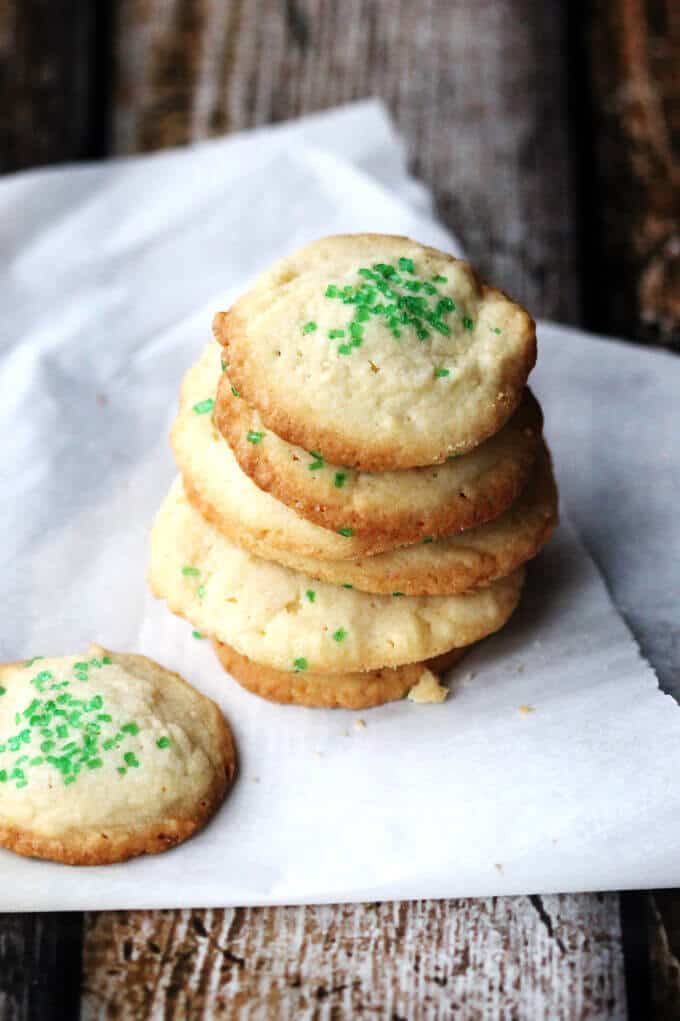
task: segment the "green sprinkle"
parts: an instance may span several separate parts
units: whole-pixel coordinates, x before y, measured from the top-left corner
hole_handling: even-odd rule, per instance
[[[352,338],[353,346],[360,346],[363,341],[363,326],[358,322],[352,322],[349,327],[350,335]]]
[[[199,599],[203,599],[205,595],[206,591],[206,587],[204,584],[200,584],[196,590],[196,594]]]
[[[92,658],[89,662],[89,665],[94,667],[97,668],[101,668],[102,664],[102,661],[98,658],[94,657],[96,658]]]
[[[313,321],[307,321],[302,328],[302,333],[306,335],[313,332],[317,330],[317,323]]]
[[[434,542],[433,537],[429,536],[422,538],[422,544],[426,544]]]
[[[56,733],[58,737],[63,739],[68,736],[68,726],[65,724],[59,724],[56,728]]]
[[[313,590],[307,590],[306,592],[306,596],[307,600],[311,603],[314,603],[316,598],[316,592]]]
[[[164,749],[170,746],[171,742],[170,738],[166,736],[163,736],[158,739],[156,743],[158,748]]]
[[[337,642],[342,642],[347,636],[348,632],[342,628],[338,628],[333,634],[333,640]]]
[[[314,451],[310,451],[309,454],[315,460],[310,464],[308,466],[309,470],[313,471],[324,468],[325,462],[323,456],[319,453]]]
[[[0,687],[0,696],[5,694],[7,689],[1,686]]]
[[[87,681],[89,678],[88,674],[82,671],[78,671],[75,675],[76,679],[80,681]]]
[[[24,779],[17,782],[16,787],[18,789],[27,786],[28,782],[28,781]]]
[[[186,565],[182,567],[181,573],[185,576],[196,577],[200,576],[200,571],[197,567],[190,565]]]
[[[197,630],[193,630],[192,633],[193,638],[197,640],[203,640],[205,637],[201,632]]]
[[[343,472],[336,472],[334,478],[334,486],[337,488],[341,488],[344,486],[346,479],[346,474]]]
[[[354,315],[346,330],[335,328],[327,332],[330,339],[343,338],[348,330],[352,342],[339,345],[338,355],[349,355],[364,343],[363,325],[373,317],[382,317],[392,336],[400,340],[404,333],[403,326],[413,329],[420,341],[427,341],[431,335],[423,320],[444,336],[450,336],[451,330],[443,318],[457,308],[455,302],[450,297],[443,297],[433,304],[421,295],[436,296],[439,292],[431,281],[413,278],[416,271],[413,260],[402,257],[398,259],[398,267],[385,263],[375,263],[372,268],[360,267],[357,272],[364,282],[339,288],[336,284],[328,284],[325,293],[326,298],[339,299],[343,304],[354,305]],[[446,282],[447,277],[435,276],[433,282]],[[374,301],[380,293],[389,304]],[[406,280],[400,273],[411,275]]]
[[[448,283],[448,278],[444,276],[440,275],[436,275],[431,278],[433,283]]]
[[[246,437],[248,442],[256,445],[260,443],[265,435],[264,432],[249,430]]]
[[[124,760],[127,766],[134,768],[138,768],[140,763],[133,752],[126,752],[123,757]],[[162,738],[159,740],[163,740]]]
[[[117,767],[117,772],[121,775],[125,775],[127,771],[127,769],[123,767]]]
[[[220,361],[221,367],[223,372],[227,372],[226,371],[228,367],[228,362],[223,358],[221,358]]]
[[[88,769],[95,769],[100,768],[103,764],[101,758],[92,758],[87,761],[87,765]]]
[[[396,591],[392,593],[393,598],[394,597],[402,597],[406,594],[400,591]]]
[[[443,368],[436,368],[435,371],[435,378],[442,378],[450,376],[450,370]]]
[[[474,322],[469,316],[463,316],[462,321],[463,327],[467,330],[474,330]]]
[[[492,332],[497,335],[499,335],[503,332],[500,328],[496,327],[490,327],[491,332]]]
[[[193,406],[193,410],[196,414],[203,415],[212,412],[214,408],[214,401],[212,398],[208,398],[197,403]]]
[[[293,665],[295,672],[301,672],[307,670],[308,666],[308,660],[304,657],[298,657],[293,661]]]
[[[345,537],[353,537],[353,529],[350,527],[344,527],[337,530],[337,533]]]
[[[24,667],[30,667],[36,662],[40,660],[44,659],[44,656],[36,656],[30,659],[29,659],[24,662]]]
[[[7,782],[7,772],[5,769],[1,769],[3,770],[0,770],[0,782],[4,783]]]
[[[122,726],[121,731],[126,734],[135,735],[139,732],[139,727],[137,723],[133,721]]]
[[[353,589],[353,585],[349,583],[343,583],[343,588],[348,589]]]
[[[98,714],[97,719],[97,721],[102,722],[110,722],[112,721],[112,717],[108,714]]]
[[[111,657],[107,655],[107,656],[102,657],[102,665],[112,665],[113,661]]]
[[[240,393],[236,386],[232,385],[231,386],[231,391],[233,396],[237,398],[241,397],[240,396]]]

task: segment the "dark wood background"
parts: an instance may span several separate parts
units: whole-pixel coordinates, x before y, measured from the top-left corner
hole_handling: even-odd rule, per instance
[[[594,0],[590,3],[526,0],[73,0],[0,0],[0,170],[152,150],[280,120],[371,94],[383,97],[407,141],[412,170],[433,189],[440,217],[459,235],[469,256],[484,274],[525,303],[533,313],[680,350],[680,233],[678,228],[680,123],[680,5],[672,0]],[[0,917],[0,1019],[32,1019],[177,1018],[501,1018],[680,1018],[680,899],[673,891],[291,909],[143,912]]]

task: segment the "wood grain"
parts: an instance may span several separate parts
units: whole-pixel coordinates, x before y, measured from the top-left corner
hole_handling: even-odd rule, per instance
[[[382,96],[406,137],[412,170],[432,187],[440,215],[458,235],[481,270],[529,305],[535,314],[578,321],[580,304],[566,115],[563,15],[557,0],[537,6],[528,0],[426,0],[415,5],[405,0],[314,0],[213,3],[207,0],[124,0],[120,7],[113,139],[118,153],[145,151],[281,120],[368,95]],[[134,912],[89,917],[86,943],[84,1018],[133,1017],[354,1018],[362,1015],[401,1018],[511,1018],[624,1017],[625,999],[617,896],[578,897],[233,911]]]
[[[46,913],[39,915],[0,915],[0,1018],[4,1021],[75,1021],[79,1016],[82,936],[82,915],[76,913],[59,915]]]
[[[622,1018],[624,997],[618,916],[615,897],[548,897],[308,908],[244,909],[197,912],[122,912],[90,916],[86,946],[83,1021],[163,1018],[169,1021],[215,1017],[253,1021],[374,1017],[398,1019],[474,1019],[478,1021],[518,1018],[546,1021],[580,1018]]]
[[[588,6],[586,45],[590,68],[592,123],[588,159],[590,220],[585,226],[584,237],[587,261],[593,269],[587,304],[596,327],[680,349],[680,73],[680,7],[675,0],[601,0]]]
[[[105,4],[98,7],[87,0],[63,0],[58,11],[46,0],[3,1],[0,8],[0,173],[37,165],[102,155],[108,120],[99,108],[103,80],[99,72],[108,73],[108,65],[101,51],[101,37],[106,28]]]
[[[563,7],[557,0],[536,4],[529,0],[419,0],[344,0],[232,1],[224,5],[202,0],[122,0],[117,49],[118,82],[113,134],[116,151],[125,153],[149,150],[277,121],[361,97],[381,96],[406,137],[413,171],[433,189],[441,218],[460,236],[469,255],[485,274],[526,304],[536,314],[577,322],[580,306],[566,113],[565,34]]]

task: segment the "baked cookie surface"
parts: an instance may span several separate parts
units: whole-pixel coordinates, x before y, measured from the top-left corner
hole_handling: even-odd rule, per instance
[[[335,585],[350,585],[361,591],[386,594],[397,592],[407,595],[443,595],[461,593],[490,583],[511,573],[538,553],[552,535],[558,521],[558,496],[548,451],[544,443],[531,477],[514,505],[498,518],[479,527],[435,541],[406,546],[374,556],[342,561],[329,561],[288,552],[263,541],[250,542],[243,533],[239,540],[257,555]]]
[[[170,609],[189,620],[199,630],[232,646],[237,652],[264,665],[287,671],[301,669],[322,673],[342,673],[375,669],[421,661],[469,644],[502,627],[519,601],[523,578],[522,570],[473,593],[453,596],[394,597],[368,594],[315,581],[306,575],[256,557],[230,541],[203,518],[187,500],[180,479],[176,479],[161,508],[152,531],[149,579],[153,592],[165,600]]]
[[[171,432],[171,443],[178,467],[184,479],[187,494],[203,515],[234,541],[251,546],[260,541],[307,556],[329,559],[342,559],[379,552],[394,545],[377,537],[357,537],[344,528],[342,533],[320,527],[301,517],[255,485],[240,468],[229,446],[213,424],[212,415],[216,385],[220,375],[221,348],[213,342],[185,376],[181,390],[179,411]]]
[[[311,707],[361,709],[373,707],[403,698],[431,675],[441,673],[453,667],[464,655],[466,649],[454,649],[426,663],[416,663],[394,668],[344,674],[326,675],[307,672],[284,672],[260,665],[239,654],[227,644],[214,641],[214,648],[223,667],[244,687],[256,695],[276,702]]]
[[[207,822],[220,805],[235,772],[235,753],[231,733],[218,707],[180,677],[143,656],[114,653],[94,644],[84,655],[34,659],[0,666],[0,845],[22,854],[70,864],[91,865],[115,863],[143,853],[159,853],[186,839]]]
[[[330,237],[316,241],[275,264],[226,312],[218,312],[213,323],[216,337],[225,347],[230,380],[272,431],[290,443],[321,453],[328,462],[377,472],[442,463],[451,455],[467,452],[499,429],[518,405],[536,356],[535,327],[527,313],[502,293],[478,281],[468,264],[404,237],[364,234]]]
[[[331,531],[350,527],[357,538],[394,547],[473,528],[498,516],[514,502],[528,479],[541,438],[542,416],[538,403],[527,389],[523,402],[500,431],[467,454],[452,458],[440,465],[376,473],[360,471],[328,464],[318,452],[309,452],[287,442],[265,428],[258,413],[237,396],[226,374],[219,383],[214,422],[230,445],[242,470],[261,488],[305,518]]]

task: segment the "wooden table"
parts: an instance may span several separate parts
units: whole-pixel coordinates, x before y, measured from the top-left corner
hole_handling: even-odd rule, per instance
[[[149,150],[272,122],[367,95],[383,97],[407,140],[412,170],[433,189],[441,219],[456,232],[479,270],[541,315],[680,349],[680,249],[678,195],[680,8],[669,0],[599,0],[588,5],[526,0],[143,0],[52,5],[36,0],[0,1],[0,55],[2,74],[0,169],[10,170],[43,163]],[[483,1018],[680,1018],[680,897],[672,893],[600,894],[329,907],[5,916],[0,918],[0,1019],[42,1019],[99,1018]]]

